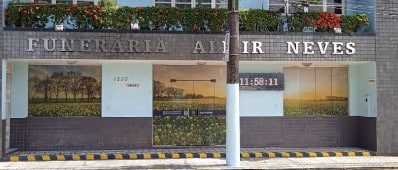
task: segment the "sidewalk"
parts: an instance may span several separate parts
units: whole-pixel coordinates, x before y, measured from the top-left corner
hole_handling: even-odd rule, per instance
[[[138,160],[109,160],[87,161],[35,161],[31,162],[27,161],[21,162],[0,162],[0,169],[20,170],[31,169],[37,170],[48,169],[77,169],[81,170],[104,169],[119,169],[123,170],[134,169],[326,169],[324,168],[333,169],[398,169],[398,157],[388,157],[374,156],[370,157],[326,157],[304,158],[250,158],[242,159],[240,167],[227,167],[225,159],[194,158],[186,159],[160,159]]]
[[[30,151],[14,152],[7,155],[2,159],[5,161],[10,161],[14,162],[21,161],[66,161],[71,160],[75,161],[82,160],[117,160],[158,159],[174,159],[197,158],[226,158],[225,147],[187,147],[185,148],[142,149],[130,150],[95,150],[57,151]],[[241,148],[241,158],[274,158],[281,157],[285,158],[304,157],[342,157],[347,156],[351,157],[356,156],[375,156],[376,152],[365,150],[360,148],[330,147],[323,148]]]
[[[31,151],[15,152],[8,154],[0,164],[0,169],[74,169],[120,169],[124,170],[131,169],[322,169],[326,168],[333,169],[344,169],[348,168],[359,169],[398,169],[398,157],[390,157],[376,156],[375,152],[365,150],[361,148],[347,148],[341,147],[333,148],[329,147],[321,148],[241,148],[241,166],[237,167],[227,167],[226,162],[225,147],[188,147],[184,148],[171,148],[124,150],[98,150],[54,151]]]

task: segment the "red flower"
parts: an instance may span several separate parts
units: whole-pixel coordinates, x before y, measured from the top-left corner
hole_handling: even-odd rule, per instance
[[[332,28],[339,28],[340,26],[340,17],[335,14],[326,12],[322,12],[318,14],[317,19],[314,23],[313,22],[314,27],[318,28],[320,30],[325,31],[329,31],[334,29]]]

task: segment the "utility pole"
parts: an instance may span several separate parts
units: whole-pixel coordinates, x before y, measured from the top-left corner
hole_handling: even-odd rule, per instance
[[[238,0],[228,0],[228,28],[230,32],[229,45],[229,58],[227,62],[227,86],[226,127],[226,160],[227,166],[237,167],[240,166],[240,125],[239,102],[239,42],[239,9]]]

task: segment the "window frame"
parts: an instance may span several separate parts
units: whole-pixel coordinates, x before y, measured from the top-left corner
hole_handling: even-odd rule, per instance
[[[190,0],[190,2],[177,2],[177,0],[172,0],[169,2],[157,2],[157,0],[153,0],[153,6],[156,6],[158,4],[170,4],[170,7],[175,7],[180,4],[190,4],[190,7],[193,8],[197,7],[197,3],[200,1],[196,0]],[[210,5],[212,9],[213,8],[217,8],[218,5],[222,6],[223,5],[227,6],[227,1],[224,3],[221,2],[217,3],[217,0],[211,0],[210,4],[209,2],[202,3],[204,2],[201,3],[204,5]]]
[[[340,0],[341,2],[342,3],[338,3],[334,2],[337,0],[333,0],[333,3],[329,3],[330,0],[321,0],[319,4],[309,4],[309,6],[307,7],[303,7],[303,12],[307,12],[310,10],[311,6],[320,7],[322,7],[322,11],[313,11],[316,12],[328,12],[329,7],[330,8],[334,8],[339,7],[341,8],[341,13],[336,13],[336,10],[332,11],[337,15],[341,15],[345,14],[344,8],[345,4],[345,2],[344,0]],[[280,0],[280,2],[279,3],[275,3],[268,1],[268,10],[269,10],[271,6],[281,6],[284,11],[282,12],[281,13],[289,15],[295,12],[290,12],[292,7],[292,1],[286,0]],[[293,0],[294,4],[295,3],[299,0]],[[279,7],[278,9],[280,9]]]

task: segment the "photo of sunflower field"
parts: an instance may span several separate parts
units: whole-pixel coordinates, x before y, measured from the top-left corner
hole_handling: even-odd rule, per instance
[[[284,116],[329,116],[348,115],[348,71],[347,67],[288,67],[284,69],[285,77],[284,106]]]
[[[225,68],[221,66],[193,66],[155,65],[153,69],[153,127],[153,145],[173,145],[177,146],[196,145],[225,145],[226,122],[225,121],[226,94],[225,90],[226,80],[225,76],[226,72]]]
[[[59,117],[82,116],[101,116],[101,66],[83,65],[72,66],[66,65],[29,65],[28,96],[28,115],[34,117]]]

